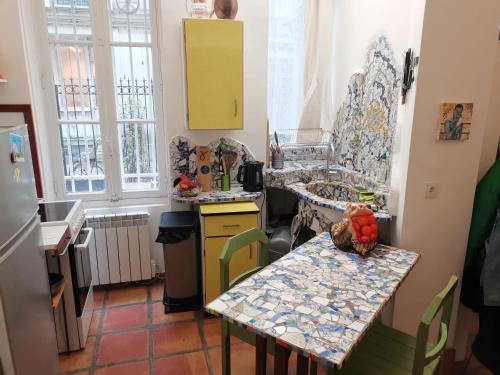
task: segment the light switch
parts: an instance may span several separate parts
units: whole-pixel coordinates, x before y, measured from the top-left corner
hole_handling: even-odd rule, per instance
[[[440,188],[440,184],[437,182],[428,182],[426,183],[425,184],[425,198],[428,199],[432,199],[437,198]]]

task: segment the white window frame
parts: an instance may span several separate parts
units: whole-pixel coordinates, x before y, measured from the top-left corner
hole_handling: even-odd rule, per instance
[[[131,42],[117,42],[111,41],[111,29],[108,0],[90,0],[92,44],[95,61],[95,75],[104,167],[105,190],[101,192],[71,193],[66,191],[63,166],[62,149],[60,142],[57,108],[55,95],[47,95],[45,101],[47,108],[47,129],[50,146],[50,156],[53,173],[53,183],[54,195],[59,199],[80,199],[86,201],[108,201],[115,202],[128,199],[168,197],[167,162],[163,105],[163,83],[160,66],[161,57],[159,31],[159,6],[160,0],[150,0],[150,27],[151,43]],[[153,97],[156,128],[156,153],[159,177],[159,188],[155,190],[125,191],[122,184],[119,137],[117,123],[115,87],[113,69],[112,46],[151,47],[152,66],[154,86]],[[46,70],[46,86],[53,86],[54,80],[52,70]],[[47,19],[44,8],[42,24],[47,28]],[[49,50],[52,41],[47,40],[46,46]],[[53,62],[49,61],[46,65],[51,68]],[[77,44],[89,44],[84,41]],[[87,121],[75,121],[82,124]],[[64,41],[65,44],[76,44]],[[141,121],[133,121],[129,123],[137,123]]]

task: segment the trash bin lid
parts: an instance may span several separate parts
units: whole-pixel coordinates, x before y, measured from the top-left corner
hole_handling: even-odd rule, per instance
[[[198,225],[198,215],[191,211],[177,211],[173,212],[163,212],[161,215],[159,229],[160,232],[165,232],[175,230],[189,231],[193,231]]]

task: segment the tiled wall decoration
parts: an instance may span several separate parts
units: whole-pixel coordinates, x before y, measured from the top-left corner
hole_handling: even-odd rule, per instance
[[[184,174],[192,178],[196,178],[197,169],[196,144],[186,137],[182,136],[175,136],[171,141],[169,145],[170,165],[170,173],[172,182],[176,178]],[[248,148],[243,144],[232,138],[224,137],[211,141],[208,145],[211,150],[211,154],[212,172],[214,176],[214,188],[216,188],[220,167],[219,162],[219,158],[223,150],[230,150],[236,152],[238,156],[237,160],[231,171],[231,179],[235,182],[237,174],[238,167],[246,161],[252,161],[256,159]]]
[[[328,151],[327,145],[319,145],[315,146],[286,146],[282,147],[284,154],[284,161],[307,161],[326,160]]]
[[[393,51],[385,36],[381,36],[368,48],[365,66],[362,73],[357,73],[352,76],[349,82],[347,95],[344,102],[338,111],[336,120],[333,129],[334,155],[334,163],[342,167],[359,172],[372,178],[383,184],[388,184],[389,178],[393,139],[395,133],[401,76]]]

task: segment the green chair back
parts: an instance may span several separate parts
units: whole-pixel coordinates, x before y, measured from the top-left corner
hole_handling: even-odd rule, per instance
[[[220,265],[220,290],[221,294],[260,270],[268,264],[268,239],[265,233],[255,228],[253,228],[237,235],[227,240],[219,257]],[[221,320],[221,332],[222,340],[221,344],[222,360],[222,375],[231,375],[230,337],[232,335],[249,344],[256,346],[256,341],[255,334],[240,327],[234,324],[230,324],[225,320]],[[229,266],[231,258],[237,251],[242,250],[247,246],[251,245],[256,242],[260,244],[259,249],[258,266],[238,276],[233,280],[229,281]],[[275,345],[267,345],[267,350],[272,353]]]
[[[220,264],[220,290],[221,294],[225,292],[250,276],[259,271],[267,265],[269,256],[268,249],[268,239],[265,233],[256,228],[253,228],[237,235],[227,240],[219,258]],[[259,249],[258,266],[238,276],[233,280],[229,280],[229,266],[232,255],[247,246],[251,245],[256,242],[260,244]]]
[[[452,312],[454,292],[458,282],[458,278],[453,275],[450,279],[447,285],[440,293],[436,295],[431,303],[427,308],[423,316],[419,325],[417,336],[414,361],[413,374],[423,374],[425,367],[437,358],[441,356],[445,348],[448,337],[449,327]],[[439,311],[442,311],[438,342],[430,349],[428,349],[428,344],[429,328]]]

